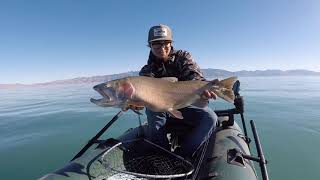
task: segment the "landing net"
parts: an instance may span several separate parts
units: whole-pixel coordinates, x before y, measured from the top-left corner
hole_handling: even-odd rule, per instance
[[[168,178],[183,177],[191,174],[194,169],[191,163],[176,155],[147,140],[143,139],[139,139],[137,140],[129,141],[116,144],[107,151],[102,155],[101,162],[105,167],[110,169],[113,171],[146,178]]]

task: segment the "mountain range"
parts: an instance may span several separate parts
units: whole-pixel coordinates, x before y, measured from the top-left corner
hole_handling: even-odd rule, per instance
[[[302,76],[300,75],[307,76],[320,76],[320,72],[318,72],[307,70],[298,69],[296,70],[285,70],[287,71],[279,70],[262,70],[248,71],[244,70],[240,71],[230,71],[219,69],[202,69],[203,74],[206,78],[210,78],[230,76],[240,76],[238,77],[245,76]],[[112,80],[129,76],[138,76],[138,71],[129,71],[131,72],[120,73],[118,74],[106,75],[87,77],[79,77],[71,79],[59,80],[52,81],[43,83],[27,84],[0,84],[0,88],[12,88],[16,87],[35,86],[59,85],[62,84],[75,84],[100,82],[104,82]]]

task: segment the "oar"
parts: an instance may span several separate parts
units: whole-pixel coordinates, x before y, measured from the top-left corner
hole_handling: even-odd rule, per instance
[[[71,161],[72,161],[81,156],[95,143],[96,143],[99,137],[114,123],[123,113],[122,109],[121,111],[118,112],[100,131],[90,140],[89,141],[77,154],[77,155],[73,157]]]

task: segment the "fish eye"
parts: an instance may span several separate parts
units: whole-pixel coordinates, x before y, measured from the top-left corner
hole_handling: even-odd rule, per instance
[[[106,84],[106,85],[104,86],[108,88],[112,86],[110,84]]]

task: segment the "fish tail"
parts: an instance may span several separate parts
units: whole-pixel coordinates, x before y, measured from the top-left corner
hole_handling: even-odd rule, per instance
[[[233,88],[234,83],[237,79],[238,78],[234,76],[232,77],[231,77],[224,79],[220,81],[219,82],[219,90],[215,92],[218,96],[227,101],[231,103],[234,103],[235,96],[232,88]]]

